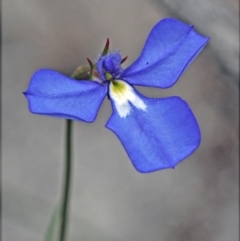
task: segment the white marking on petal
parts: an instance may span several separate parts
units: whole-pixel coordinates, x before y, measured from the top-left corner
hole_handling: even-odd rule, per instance
[[[129,103],[130,102],[137,108],[146,111],[147,107],[142,99],[138,97],[134,90],[130,85],[123,81],[119,80],[113,80],[115,81],[110,83],[109,92],[110,97],[113,101],[118,112],[120,116],[120,117],[125,118],[131,111],[131,107]]]

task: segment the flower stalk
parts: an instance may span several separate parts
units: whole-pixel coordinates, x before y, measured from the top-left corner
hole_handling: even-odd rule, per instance
[[[70,196],[71,180],[72,160],[72,137],[73,121],[67,118],[66,123],[65,144],[65,171],[64,184],[62,200],[61,222],[60,231],[59,241],[65,241],[66,239],[66,235],[68,220],[69,202]],[[75,72],[70,76],[73,78],[79,80],[81,80],[83,76],[87,77],[91,76],[92,72],[89,76],[89,69],[84,66],[79,66]]]
[[[68,218],[69,202],[70,190],[71,178],[72,158],[72,125],[73,121],[68,119],[66,121],[66,143],[65,149],[66,147],[65,160],[65,174],[64,185],[62,201],[61,225],[60,230],[60,236],[59,241],[65,241],[67,228]]]

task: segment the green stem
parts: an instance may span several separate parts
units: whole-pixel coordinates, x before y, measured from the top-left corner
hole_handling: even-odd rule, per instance
[[[68,119],[66,121],[66,143],[65,150],[66,154],[65,159],[65,176],[63,193],[61,207],[61,221],[60,232],[59,241],[65,241],[68,221],[68,211],[69,195],[70,191],[71,175],[72,155],[72,126],[73,121]],[[71,76],[71,78],[78,80],[85,79],[89,79],[89,75],[90,67],[88,66],[79,66],[74,72]]]
[[[71,172],[72,144],[71,146],[72,138],[72,120],[66,120],[66,147],[65,145],[66,150],[65,163],[66,167],[65,171],[64,190],[63,188],[62,207],[61,224],[60,237],[59,241],[65,241],[67,227],[68,211],[69,194],[70,190],[71,176]]]

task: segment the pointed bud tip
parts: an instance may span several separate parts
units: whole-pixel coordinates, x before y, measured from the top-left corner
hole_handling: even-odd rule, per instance
[[[91,68],[92,70],[94,66],[92,62],[89,58],[86,58]]]
[[[121,61],[121,64],[125,62],[127,60],[128,56],[124,57]]]
[[[103,51],[101,55],[102,56],[106,55],[108,53],[110,41],[109,42],[109,38],[108,37]]]

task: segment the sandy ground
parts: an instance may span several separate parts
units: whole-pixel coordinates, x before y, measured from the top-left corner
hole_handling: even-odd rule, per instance
[[[111,47],[120,49],[123,54],[129,56],[126,66],[132,62],[138,55],[152,26],[160,19],[168,16],[177,17],[195,25],[198,31],[211,37],[211,42],[172,88],[165,90],[150,88],[138,88],[144,95],[157,97],[177,95],[187,100],[198,120],[202,134],[202,143],[198,150],[173,170],[165,170],[146,175],[136,172],[117,138],[104,126],[111,113],[109,100],[104,101],[96,121],[92,124],[74,122],[74,155],[73,184],[71,192],[71,211],[68,241],[204,241],[238,241],[238,135],[239,131],[238,102],[238,40],[236,25],[238,17],[238,2],[234,0],[229,1],[217,0],[208,1],[208,4],[199,6],[199,1],[159,1],[129,0],[114,1],[106,0],[71,1],[43,0],[3,0],[3,59],[2,98],[3,102],[2,139],[2,188],[3,194],[2,235],[4,241],[42,241],[52,213],[60,198],[63,169],[64,120],[30,114],[26,100],[22,93],[27,87],[32,73],[39,68],[47,67],[69,74],[88,57],[92,59],[101,51],[107,37],[111,39]]]

